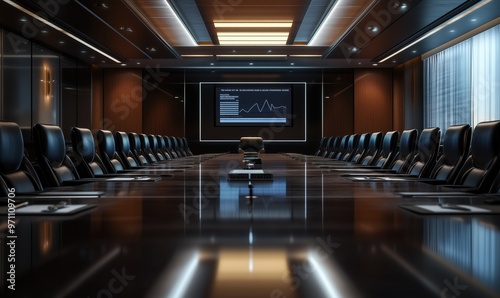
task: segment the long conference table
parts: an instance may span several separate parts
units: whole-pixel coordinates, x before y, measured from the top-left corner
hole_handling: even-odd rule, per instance
[[[217,156],[197,156],[169,162],[156,168],[172,174],[156,182],[97,182],[63,188],[72,191],[104,191],[100,198],[66,198],[67,204],[94,207],[69,215],[41,214],[16,216],[16,258],[15,291],[7,289],[9,248],[6,244],[6,217],[2,216],[1,275],[2,297],[288,297],[500,297],[500,219],[498,215],[451,214],[447,215],[419,214],[400,208],[400,204],[436,204],[440,201],[478,205],[483,199],[476,197],[444,197],[404,198],[398,193],[412,191],[437,191],[437,186],[416,181],[351,181],[316,157],[293,154],[262,154],[262,168],[274,178],[267,181],[228,181],[228,172],[242,167],[242,154],[225,154]],[[29,200],[29,205],[58,203],[60,197]]]

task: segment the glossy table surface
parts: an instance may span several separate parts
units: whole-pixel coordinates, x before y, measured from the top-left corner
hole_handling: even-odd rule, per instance
[[[329,162],[313,156],[270,154],[262,154],[262,168],[275,177],[270,181],[238,181],[228,181],[228,171],[242,167],[241,154],[226,154],[211,158],[200,156],[177,160],[155,168],[165,168],[174,175],[155,182],[98,182],[65,188],[69,190],[101,190],[106,194],[98,199],[64,199],[70,204],[96,204],[94,208],[72,215],[17,215],[16,220],[16,291],[6,290],[9,249],[6,245],[6,217],[1,217],[2,297],[291,297],[500,297],[500,215],[420,215],[398,207],[402,203],[421,203],[435,204],[439,201],[479,205],[483,199],[476,197],[452,197],[402,198],[397,192],[414,191],[436,191],[439,187],[416,181],[386,181],[372,182],[350,181],[323,164]],[[58,203],[59,198],[31,200],[30,204]]]

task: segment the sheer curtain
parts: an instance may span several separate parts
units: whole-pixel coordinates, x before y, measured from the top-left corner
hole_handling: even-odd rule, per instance
[[[499,25],[436,54],[424,60],[424,127],[439,127],[444,131],[449,125],[469,123],[474,127],[479,122],[489,120],[500,119],[500,82],[500,56],[500,25]]]
[[[473,37],[472,40],[472,79],[471,108],[472,106],[471,122],[474,126],[481,121],[500,119],[500,35],[500,25]]]

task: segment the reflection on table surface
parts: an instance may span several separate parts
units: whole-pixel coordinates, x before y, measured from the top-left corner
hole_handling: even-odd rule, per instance
[[[6,245],[6,216],[1,221],[2,244],[1,283],[4,294],[14,297],[434,297],[500,297],[500,221],[498,215],[418,215],[397,207],[401,202],[437,202],[437,198],[403,199],[396,193],[404,191],[436,191],[436,186],[414,181],[357,182],[345,179],[341,174],[318,166],[315,157],[292,158],[279,154],[262,155],[263,169],[275,176],[272,181],[229,181],[227,175],[230,170],[241,167],[241,154],[227,154],[211,159],[196,157],[175,164],[176,168],[168,164],[163,167],[172,169],[173,177],[163,177],[159,182],[96,182],[72,187],[67,190],[104,191],[105,195],[97,199],[69,198],[68,204],[96,204],[95,208],[69,216],[17,216],[16,221],[16,292],[7,290],[7,258],[10,250]],[[30,204],[57,203],[58,199],[33,200]],[[449,198],[471,204],[480,198]]]

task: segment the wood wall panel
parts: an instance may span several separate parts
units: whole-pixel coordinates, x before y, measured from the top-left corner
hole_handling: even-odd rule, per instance
[[[146,134],[157,134],[175,136],[184,136],[184,110],[183,103],[181,100],[174,98],[171,94],[160,88],[148,92],[143,103],[143,129]]]
[[[354,132],[359,134],[367,132],[373,132],[380,131],[385,132],[393,129],[393,81],[392,69],[356,69],[354,72]]]
[[[92,130],[103,129],[103,104],[104,106],[103,97],[103,70],[97,66],[93,66],[92,69],[92,108],[91,106],[92,112],[92,117],[91,121],[92,125]]]
[[[418,57],[403,64],[396,67],[394,71],[394,127],[401,131],[405,129],[410,129],[417,128],[419,131],[423,129],[423,69],[421,57]]]
[[[334,85],[332,92],[329,98],[325,98],[323,104],[324,116],[323,132],[324,136],[342,136],[348,134],[352,134],[354,129],[354,108],[353,95],[354,89],[353,84],[346,84],[344,85]]]
[[[142,104],[143,100],[142,95],[142,71],[139,69],[104,69],[103,80],[103,101],[104,105],[103,112],[103,127],[110,130],[118,130],[128,132],[142,132]]]

